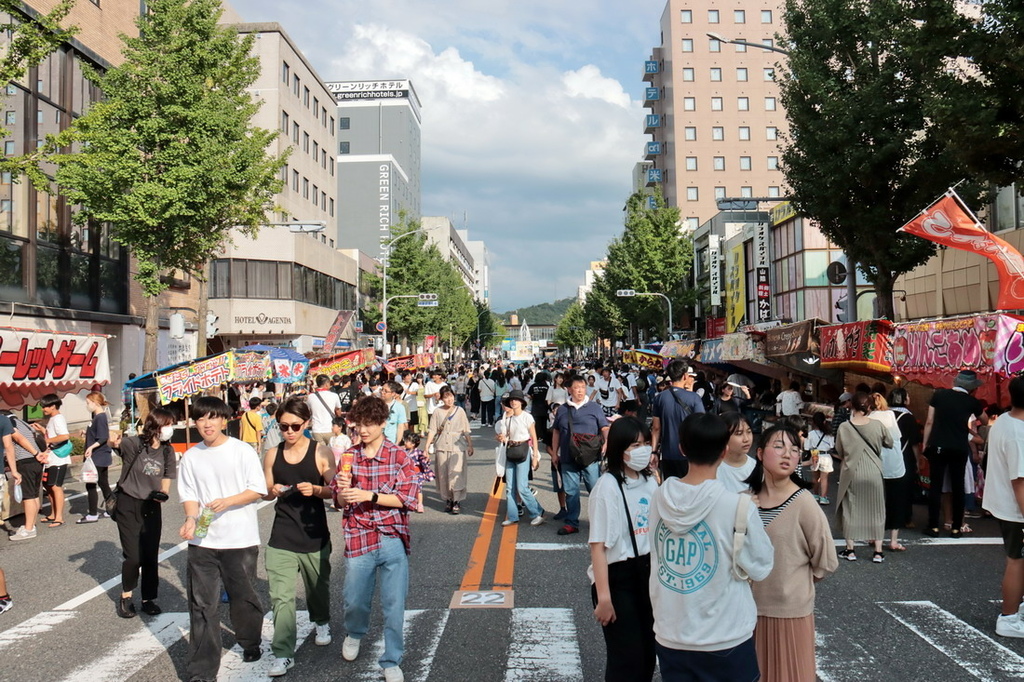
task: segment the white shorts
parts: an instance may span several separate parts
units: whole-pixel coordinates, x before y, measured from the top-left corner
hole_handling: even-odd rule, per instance
[[[830,473],[834,471],[832,455],[819,453],[817,463],[811,467],[812,471],[824,473]]]

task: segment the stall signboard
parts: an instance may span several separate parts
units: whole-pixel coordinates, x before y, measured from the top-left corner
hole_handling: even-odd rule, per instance
[[[156,381],[160,405],[165,405],[206,391],[217,387],[221,384],[230,381],[232,368],[231,353],[224,353],[183,365],[156,376]]]
[[[241,383],[260,382],[269,380],[272,375],[272,367],[270,354],[263,352],[249,352],[231,351],[231,381]]]
[[[846,324],[819,327],[821,366],[826,368],[860,370],[888,373],[892,370],[892,356],[891,339],[893,324],[887,320],[867,320]]]
[[[763,364],[767,362],[764,351],[764,341],[744,332],[728,334],[722,337],[722,362],[748,361]]]
[[[429,367],[433,364],[434,356],[428,353],[416,354],[396,357],[388,360],[387,364],[390,371],[398,371],[410,369],[420,369]]]
[[[324,340],[322,350],[325,353],[333,353],[344,331],[355,314],[355,311],[349,310],[340,310],[337,315]]]
[[[295,383],[304,381],[307,375],[309,366],[309,361],[295,360],[285,357],[279,358],[271,358],[273,373],[273,381],[280,383]]]
[[[726,319],[723,317],[709,317],[706,321],[708,338],[721,338],[726,332]]]
[[[0,404],[14,408],[33,402],[47,393],[72,393],[111,382],[106,336],[0,327]]]
[[[309,375],[314,376],[322,374],[332,376],[337,375],[342,376],[360,371],[371,365],[375,359],[375,352],[373,348],[364,348],[340,354],[312,363],[309,370]]]
[[[921,373],[953,376],[961,369],[970,369],[982,374],[994,373],[1006,377],[1013,376],[1024,370],[1024,318],[1005,314],[990,314],[902,324],[896,325],[893,341],[893,371],[909,375]]]
[[[643,368],[661,371],[664,367],[668,359],[656,353],[648,351],[632,349],[623,353],[623,362],[627,364],[633,364]]]
[[[766,339],[765,356],[770,357],[778,357],[802,353],[813,353],[818,351],[818,340],[815,331],[816,320],[807,320],[797,323],[773,328],[766,331]]]
[[[682,341],[671,341],[667,342],[660,348],[659,353],[666,358],[681,358],[692,359],[696,357],[698,345],[698,341],[694,340],[686,340]]]
[[[700,354],[698,359],[701,363],[712,364],[724,362],[723,357],[723,338],[705,340],[701,343]]]

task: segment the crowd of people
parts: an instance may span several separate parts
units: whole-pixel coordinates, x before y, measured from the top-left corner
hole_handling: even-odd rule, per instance
[[[494,430],[506,494],[506,527],[527,518],[534,527],[547,521],[532,481],[547,454],[560,536],[581,533],[582,490],[588,491],[589,577],[594,613],[606,640],[606,680],[651,680],[657,665],[664,680],[815,680],[814,584],[836,571],[840,560],[857,561],[856,542],[869,543],[872,562],[883,563],[887,552],[906,552],[898,533],[911,525],[920,471],[929,466],[927,536],[963,536],[965,509],[984,480],[984,508],[999,520],[1007,558],[997,635],[1024,638],[1024,621],[1018,611],[1024,596],[1024,378],[1009,382],[1012,407],[1005,418],[973,397],[982,380],[967,370],[931,398],[923,430],[911,412],[907,390],[861,385],[841,395],[830,415],[816,410],[808,420],[800,383],[756,397],[774,407],[774,415],[751,411],[754,384],[742,376],[711,377],[680,358],[660,370],[550,363],[531,367],[468,367],[340,377],[316,376],[307,390],[276,397],[266,385],[233,388],[227,395],[194,398],[188,411],[202,441],[180,456],[171,445],[177,415],[164,408],[149,409],[138,433],[121,437],[110,425],[109,407],[101,392],[89,393],[83,455],[94,470],[86,484],[87,508],[78,525],[114,517],[123,554],[119,617],[160,614],[158,560],[163,508],[175,485],[186,516],[178,534],[188,542],[186,587],[191,626],[187,671],[191,682],[215,679],[220,663],[220,604],[225,600],[244,661],[260,660],[263,609],[254,582],[262,545],[274,622],[270,676],[283,676],[293,667],[297,642],[296,587],[301,578],[317,646],[331,644],[331,511],[339,511],[344,540],[344,661],[358,658],[376,594],[383,613],[384,646],[377,661],[387,682],[402,681],[404,608],[409,581],[410,513],[424,513],[423,487],[434,483],[445,513],[459,515],[467,499],[467,459],[475,455],[473,425]],[[37,522],[56,529],[65,523],[64,483],[70,463],[71,437],[57,394],[40,400],[46,424],[30,424],[10,413],[0,418],[8,471],[24,498],[24,523],[9,538],[17,542],[37,537]],[[829,476],[838,471],[834,517],[845,547],[837,553],[824,507],[831,505]],[[275,503],[269,541],[261,543],[256,504],[262,500]],[[0,571],[0,614],[13,605]],[[108,484],[115,453],[122,462],[115,489]],[[41,486],[50,502],[51,515],[39,519]],[[238,419],[238,439],[227,435],[229,422]]]

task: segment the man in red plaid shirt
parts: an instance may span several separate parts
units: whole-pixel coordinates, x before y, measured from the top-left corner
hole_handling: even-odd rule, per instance
[[[335,492],[339,503],[345,505],[343,521],[345,544],[346,571],[343,593],[347,634],[342,647],[343,659],[350,661],[357,659],[362,637],[367,633],[375,584],[379,585],[384,622],[384,652],[379,660],[386,682],[404,682],[404,676],[400,667],[404,651],[403,630],[405,603],[408,586],[408,556],[410,549],[408,512],[417,508],[418,483],[414,464],[405,451],[384,438],[383,431],[389,416],[388,405],[378,397],[366,396],[356,401],[348,415],[360,437],[360,442],[345,454],[335,482]],[[353,457],[351,472],[345,472],[343,466],[350,453]]]

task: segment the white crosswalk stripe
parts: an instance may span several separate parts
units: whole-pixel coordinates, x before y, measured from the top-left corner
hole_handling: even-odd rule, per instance
[[[517,608],[512,610],[512,626],[505,677],[505,682],[552,682],[578,678],[583,667],[577,642],[577,634],[573,610],[565,608]]]

